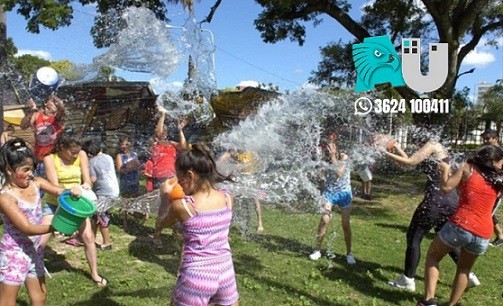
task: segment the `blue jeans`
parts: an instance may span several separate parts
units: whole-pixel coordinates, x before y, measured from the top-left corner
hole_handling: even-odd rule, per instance
[[[438,234],[441,241],[448,246],[454,248],[464,248],[470,253],[476,255],[480,255],[486,252],[489,243],[489,239],[484,239],[469,232],[450,222],[447,222],[442,228]]]
[[[326,192],[323,192],[323,196],[327,201],[331,203],[332,206],[338,205],[341,208],[345,208],[350,206],[352,202],[352,193],[351,191],[347,191],[337,192],[336,193],[328,191],[324,191]]]

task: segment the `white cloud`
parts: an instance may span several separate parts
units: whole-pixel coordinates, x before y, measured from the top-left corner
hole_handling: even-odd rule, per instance
[[[41,50],[31,50],[25,49],[27,50],[18,50],[17,54],[16,55],[17,57],[28,54],[31,55],[47,60],[52,60],[52,56],[49,52]]]
[[[488,65],[496,60],[494,55],[492,53],[484,51],[478,51],[477,49],[473,49],[475,50],[470,51],[464,59],[462,64],[465,65],[470,65],[478,67],[484,67]]]
[[[482,37],[479,42],[477,46],[477,48],[485,50],[493,49],[496,47],[492,45],[488,45],[489,39]],[[496,41],[496,45],[498,48],[503,46],[503,37],[498,37],[494,39]]]
[[[306,92],[308,93],[316,91],[320,88],[319,86],[309,82],[305,82],[301,87],[301,90]]]
[[[156,94],[161,94],[167,91],[173,92],[177,92],[181,90],[183,87],[183,82],[177,81],[167,82],[161,78],[156,77],[149,80],[149,82],[152,87],[152,88]]]
[[[294,71],[295,74],[300,74],[304,72],[305,71],[301,68],[295,68]]]
[[[242,88],[249,87],[260,87],[260,83],[256,81],[252,80],[243,80],[245,81],[241,81],[238,85],[238,87]]]
[[[374,4],[375,0],[371,0],[364,2],[360,7],[361,11],[362,10],[367,6],[372,6]]]

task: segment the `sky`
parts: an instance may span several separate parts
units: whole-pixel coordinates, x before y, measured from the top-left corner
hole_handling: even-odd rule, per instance
[[[215,58],[217,88],[236,87],[240,82],[252,80],[267,84],[272,83],[279,86],[280,91],[288,90],[293,91],[308,86],[308,79],[321,61],[320,48],[331,42],[351,40],[352,36],[329,16],[324,16],[322,23],[316,27],[306,23],[307,32],[306,41],[302,47],[289,39],[274,44],[264,43],[252,22],[262,10],[253,0],[223,0],[210,24],[205,23],[204,28],[212,33],[216,47]],[[26,21],[14,12],[7,13],[7,35],[12,37],[20,55],[30,53],[51,60],[60,60],[67,59],[73,62],[88,64],[97,56],[105,53],[107,49],[95,49],[89,32],[93,23],[94,7],[74,5],[74,18],[71,26],[54,31],[41,28],[41,34],[31,34],[26,31]],[[476,94],[476,84],[483,82],[493,83],[498,79],[503,79],[503,37],[498,38],[498,48],[486,46],[484,40],[477,47],[475,51],[469,54],[462,65],[460,72],[475,68],[475,72],[461,76],[457,84],[457,88],[469,87],[472,95]],[[169,16],[174,27],[183,25],[187,14],[180,6],[169,6]],[[180,85],[186,77],[187,69],[186,63],[180,63],[176,71],[165,80],[176,87]],[[214,1],[204,0],[195,5],[196,19],[201,20],[207,15]],[[117,71],[129,81],[146,81],[151,79],[152,75]],[[352,1],[351,16],[361,16],[361,8],[366,1]],[[174,39],[180,36],[180,29],[171,29]]]

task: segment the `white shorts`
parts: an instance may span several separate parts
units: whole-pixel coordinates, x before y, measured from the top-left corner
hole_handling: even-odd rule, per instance
[[[368,166],[365,166],[358,169],[357,168],[357,172],[359,176],[363,182],[367,182],[372,180],[372,174]]]

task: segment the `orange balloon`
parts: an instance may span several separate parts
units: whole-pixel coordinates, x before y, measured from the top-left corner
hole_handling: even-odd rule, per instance
[[[169,196],[170,196],[170,199],[173,200],[183,199],[185,195],[183,189],[180,184],[177,183],[173,188]]]

